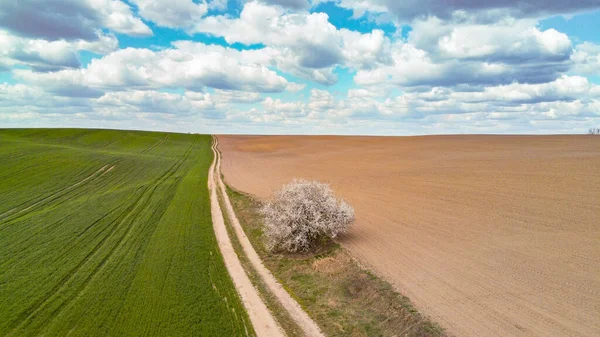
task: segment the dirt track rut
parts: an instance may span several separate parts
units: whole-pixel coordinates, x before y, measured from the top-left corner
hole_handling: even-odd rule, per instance
[[[243,268],[234,249],[226,229],[222,211],[219,205],[217,191],[217,181],[215,178],[215,167],[218,160],[218,155],[213,144],[214,159],[209,171],[208,186],[210,192],[211,208],[211,213],[214,229],[219,247],[228,271],[231,276],[252,323],[257,336],[272,337],[285,336],[283,331],[266,306],[248,277]]]
[[[224,199],[227,214],[232,223],[233,227],[245,253],[254,268],[258,273],[271,292],[275,295],[277,299],[303,331],[306,336],[317,337],[324,336],[317,324],[312,320],[302,308],[289,294],[275,278],[271,273],[264,265],[245,233],[237,217],[230,201],[227,196],[225,186],[221,178],[220,171],[220,154],[217,149],[217,154],[219,157],[216,168],[218,184]]]

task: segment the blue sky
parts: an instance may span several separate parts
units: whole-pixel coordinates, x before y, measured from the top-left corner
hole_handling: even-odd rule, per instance
[[[461,1],[449,4],[442,0],[333,0],[194,1],[190,0],[31,0],[0,3],[0,127],[96,127],[214,133],[310,134],[371,134],[402,135],[452,133],[584,133],[589,127],[600,127],[600,5],[594,0],[584,0],[574,3],[552,0]]]

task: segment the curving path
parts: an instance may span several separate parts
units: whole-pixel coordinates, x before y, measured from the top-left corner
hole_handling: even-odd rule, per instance
[[[221,175],[217,173],[217,181],[225,202],[226,211],[244,251],[253,266],[269,289],[277,298],[282,305],[307,336],[324,336],[317,324],[311,319],[298,303],[288,293],[264,265],[246,235],[234,211],[231,203],[227,195],[225,187]],[[218,150],[216,152],[217,159],[216,172],[220,173],[220,154]],[[215,143],[214,150],[218,145],[218,140],[215,136]]]
[[[211,211],[213,226],[219,247],[227,269],[233,280],[235,286],[240,296],[255,330],[257,336],[273,337],[286,336],[260,297],[256,289],[251,282],[244,270],[233,247],[225,226],[223,215],[219,205],[215,177],[215,168],[218,158],[216,148],[216,143],[214,143],[212,149],[214,154],[214,158],[209,171],[208,186],[210,193]]]

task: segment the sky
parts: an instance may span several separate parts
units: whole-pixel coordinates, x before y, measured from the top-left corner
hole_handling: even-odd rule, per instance
[[[84,127],[231,134],[367,134],[372,135],[585,133],[589,128],[600,127],[600,0],[458,0],[250,0],[0,0],[0,127]]]

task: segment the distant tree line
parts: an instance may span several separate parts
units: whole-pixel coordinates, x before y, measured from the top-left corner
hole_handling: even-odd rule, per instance
[[[588,134],[591,135],[600,135],[600,128],[591,128],[588,130]]]

